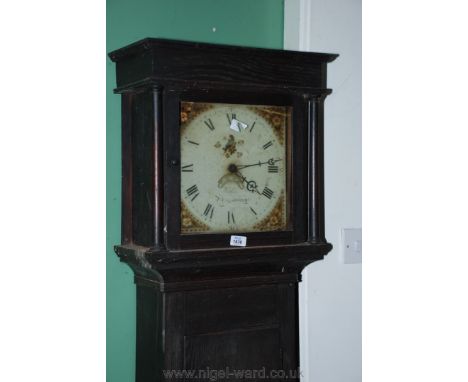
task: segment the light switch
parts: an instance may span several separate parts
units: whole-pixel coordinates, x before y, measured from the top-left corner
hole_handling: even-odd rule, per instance
[[[362,229],[361,228],[357,229],[341,229],[341,259],[344,264],[356,264],[362,262]]]

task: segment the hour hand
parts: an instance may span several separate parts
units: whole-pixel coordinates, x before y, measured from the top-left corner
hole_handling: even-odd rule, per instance
[[[255,181],[253,180],[248,180],[239,172],[237,172],[236,175],[246,183],[246,189],[251,192],[257,192],[258,194],[262,194],[258,191],[258,187]]]

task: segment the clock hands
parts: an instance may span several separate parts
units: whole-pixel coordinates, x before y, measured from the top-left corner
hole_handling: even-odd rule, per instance
[[[265,162],[263,162],[259,161],[258,163],[246,165],[239,165],[238,164],[237,169],[242,169],[255,166],[260,166],[264,164],[266,164],[270,165],[270,166],[275,164],[277,162],[282,160],[280,159],[275,160],[272,158]]]
[[[246,182],[246,187],[248,191],[257,193],[264,196],[269,199],[273,199],[272,198],[274,194],[274,191],[265,186],[263,192],[259,192],[257,184],[254,180],[247,180],[239,171],[235,174],[238,175],[242,180],[242,181]]]
[[[240,189],[244,189],[244,183],[245,181],[247,191],[251,192],[255,192],[260,195],[262,195],[271,200],[274,192],[265,186],[263,192],[260,192],[256,181],[252,179],[250,180],[245,177],[239,170],[238,166],[232,163],[228,167],[228,173],[224,175],[219,179],[218,184],[218,188],[223,188],[226,184],[231,183],[237,184]],[[269,161],[258,164],[248,165],[241,167],[244,168],[264,164],[268,163],[270,166],[279,161],[279,160],[270,159]]]
[[[246,189],[251,192],[257,192],[258,194],[262,194],[258,191],[258,188],[257,183],[253,180],[247,180],[239,171],[235,174],[238,176],[246,183]]]
[[[254,192],[258,193],[257,194],[261,195],[261,192],[259,191],[258,190],[257,182],[254,180],[247,180],[247,178],[238,171],[235,173],[244,183],[245,181],[247,191]]]

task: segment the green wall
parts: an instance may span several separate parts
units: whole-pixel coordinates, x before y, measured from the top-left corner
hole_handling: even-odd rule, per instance
[[[144,37],[162,37],[167,38],[271,48],[283,48],[283,0],[107,0],[107,53]],[[107,58],[106,62],[107,76],[106,102],[107,108],[107,180],[107,207],[106,211],[107,229],[106,245],[107,265],[107,382],[134,382],[135,342],[135,290],[131,271],[127,266],[119,262],[113,251],[113,245],[120,242],[120,173],[121,169],[120,144],[120,96],[112,94],[112,90],[115,86],[115,69],[113,63]]]

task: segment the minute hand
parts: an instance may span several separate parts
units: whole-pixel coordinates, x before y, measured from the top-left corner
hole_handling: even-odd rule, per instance
[[[275,160],[272,158],[265,162],[263,162],[259,161],[258,163],[246,165],[238,165],[237,167],[239,170],[242,169],[249,167],[256,166],[260,166],[264,164],[272,165],[277,162],[282,160],[280,159]]]

